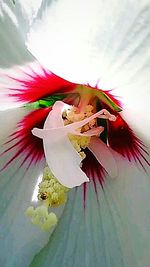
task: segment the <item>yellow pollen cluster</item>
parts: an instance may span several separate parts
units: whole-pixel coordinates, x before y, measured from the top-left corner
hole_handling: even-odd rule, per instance
[[[80,155],[82,158],[83,159],[87,156],[85,155],[84,151],[81,150],[84,149],[88,146],[90,141],[90,137],[85,136],[81,136],[69,134],[68,136],[70,141],[71,142],[73,146]]]
[[[27,208],[26,212],[25,213],[27,216],[31,218],[31,222],[42,230],[44,231],[48,231],[51,227],[57,223],[57,218],[55,214],[56,213],[51,212],[49,213],[48,211],[49,207],[57,207],[65,203],[67,199],[67,193],[69,189],[59,183],[48,167],[45,167],[43,174],[43,179],[42,181],[39,185],[38,199],[44,203],[42,205],[35,208],[31,206]]]
[[[65,125],[75,122],[80,121],[93,115],[93,106],[91,105],[87,105],[84,110],[84,111],[79,112],[79,110],[75,107],[74,107],[70,110],[67,111],[65,115],[65,119],[64,121]],[[87,148],[88,146],[90,141],[90,137],[85,136],[81,136],[77,135],[69,134],[68,137],[73,146],[83,159],[86,157],[85,153],[81,150]],[[87,124],[81,128],[77,130],[82,133],[87,131],[92,128],[96,125],[96,119],[93,119]]]
[[[69,124],[70,123],[80,121],[84,119],[85,117],[84,112],[78,112],[78,109],[76,107],[72,107],[71,109],[67,111],[66,116],[66,118]]]
[[[39,200],[46,200],[49,206],[52,207],[56,207],[65,203],[67,199],[67,193],[69,189],[59,183],[57,179],[54,176],[48,167],[45,167],[43,175],[43,180],[39,185],[39,192],[38,196]]]
[[[51,227],[57,223],[57,218],[55,214],[56,213],[50,212],[52,213],[48,213],[48,208],[46,205],[42,205],[34,209],[31,205],[26,211],[26,215],[31,218],[31,222],[35,225],[37,225],[40,229],[44,231],[48,231]]]

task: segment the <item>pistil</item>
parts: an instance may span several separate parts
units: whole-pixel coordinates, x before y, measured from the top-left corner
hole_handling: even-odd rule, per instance
[[[79,154],[83,160],[86,156],[85,152],[84,154],[84,149],[88,147],[90,142],[91,136],[99,136],[102,131],[103,131],[103,127],[98,127],[97,122],[97,117],[99,117],[98,113],[94,113],[94,107],[91,105],[86,105],[82,111],[77,107],[74,107],[70,108],[63,113],[64,125],[67,125],[76,124],[79,122],[83,122],[87,120],[87,124],[86,122],[81,124],[79,128],[76,129],[76,134],[68,133],[68,137],[73,146]],[[112,115],[105,109],[100,112],[100,117],[104,119],[114,120],[116,119],[114,115]]]

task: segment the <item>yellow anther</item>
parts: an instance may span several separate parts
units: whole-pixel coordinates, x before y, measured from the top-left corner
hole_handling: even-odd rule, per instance
[[[61,191],[61,185],[59,183],[55,183],[53,187],[55,191],[56,189],[57,193],[60,189]]]
[[[84,113],[83,111],[79,112],[79,109],[75,107],[73,107],[67,111],[65,113],[65,119],[64,121],[65,125],[69,124],[74,122],[81,121],[86,118],[89,117],[95,113],[93,113],[94,107],[91,105],[86,105],[84,109]],[[90,141],[90,137],[76,135],[72,134],[68,134],[68,137],[73,146],[83,159],[86,157],[85,153],[81,150],[84,149],[89,146]],[[76,129],[79,133],[83,133],[87,131],[96,126],[96,119],[93,119],[92,121],[80,128]]]
[[[96,120],[94,119],[90,121],[89,124],[90,129],[91,128],[95,126],[96,122]]]
[[[49,182],[49,186],[52,187],[54,186],[56,182],[57,182],[55,178],[51,178]]]
[[[82,151],[83,152],[79,152],[80,156],[81,156],[82,160],[86,157],[86,154]]]
[[[47,193],[50,195],[54,193],[55,191],[54,187],[51,187],[51,186],[47,189]]]
[[[31,222],[35,225],[36,225],[44,231],[48,231],[51,227],[57,223],[57,218],[55,214],[56,213],[50,212],[52,213],[48,213],[48,207],[46,205],[42,205],[34,209],[31,205],[25,212],[27,216],[31,218]]]
[[[85,136],[81,136],[69,134],[68,136],[70,141],[71,142],[73,146],[80,155],[82,155],[82,157],[85,158],[85,153],[83,154],[81,150],[86,148],[87,147],[88,147],[90,141],[90,137]],[[83,156],[84,154],[84,157]]]
[[[57,202],[58,202],[59,196],[56,192],[54,192],[51,197],[52,199],[52,201]]]
[[[88,124],[84,125],[82,128],[83,132],[85,132],[89,130],[90,128]]]
[[[51,207],[55,207],[61,205],[65,203],[67,199],[67,197],[66,193],[67,193],[69,189],[59,183],[58,181],[51,172],[49,168],[47,166],[44,170],[43,175],[43,180],[39,185],[39,192],[38,197],[40,200],[43,199],[43,195],[46,200],[48,205]],[[46,178],[45,180],[45,176],[46,174]],[[48,176],[48,180],[46,180],[47,178]]]
[[[85,108],[85,112],[88,113],[88,112],[92,112],[94,108],[92,105],[87,105]]]
[[[46,167],[45,167],[44,171],[44,175],[43,180],[49,180],[53,178],[55,179],[54,175],[53,174],[49,168],[48,166]]]

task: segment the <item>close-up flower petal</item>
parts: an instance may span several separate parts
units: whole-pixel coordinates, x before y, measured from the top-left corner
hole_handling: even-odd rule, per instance
[[[119,156],[117,153],[113,153],[115,159],[119,164],[118,177],[113,180],[106,174],[106,181],[103,188],[99,185],[97,174],[91,166],[91,175],[90,179],[95,179],[96,187],[96,194],[93,180],[88,186],[86,200],[86,207],[82,205],[83,192],[82,188],[78,188],[69,193],[69,198],[62,217],[59,222],[48,243],[34,259],[30,266],[42,267],[51,266],[57,266],[61,263],[62,267],[78,266],[83,267],[91,266],[120,267],[120,266],[127,267],[133,266],[140,267],[148,267],[150,258],[149,253],[150,244],[149,241],[149,219],[147,215],[150,210],[149,205],[145,205],[149,197],[149,179],[143,173],[141,178],[141,173],[135,167],[124,161],[123,157]]]
[[[56,1],[46,0],[6,0],[0,2],[0,169],[0,266],[11,267],[149,267],[150,259],[150,233],[149,229],[150,215],[150,159],[149,155],[150,141],[149,135],[150,129],[149,106],[150,95],[149,82],[149,44],[150,30],[149,26],[150,8],[149,0],[104,0],[61,0]]]
[[[64,1],[54,2],[43,14],[43,19],[35,21],[31,28],[28,39],[28,47],[32,54],[46,67],[55,73],[66,79],[80,83],[84,83],[88,82],[94,84],[99,83],[99,87],[104,90],[113,89],[115,94],[121,97],[125,104],[125,116],[129,122],[142,137],[148,142],[149,138],[145,132],[146,127],[149,125],[149,120],[148,111],[144,112],[145,108],[144,102],[149,98],[149,66],[149,22],[150,10],[149,1],[121,1],[117,0],[97,1],[76,1],[62,0]],[[130,121],[128,110],[133,113],[133,119]],[[138,117],[135,116],[138,111]],[[144,121],[142,124],[141,119]]]

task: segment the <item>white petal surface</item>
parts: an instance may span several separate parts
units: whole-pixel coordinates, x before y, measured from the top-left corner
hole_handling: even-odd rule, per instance
[[[20,69],[15,65],[23,65],[34,60],[34,57],[28,52],[26,47],[22,36],[19,30],[19,24],[24,30],[25,26],[18,21],[15,12],[17,12],[20,14],[20,18],[24,19],[23,14],[21,17],[21,10],[14,7],[10,0],[5,2],[4,4],[3,0],[0,4],[0,110],[3,110],[21,105],[17,103],[7,95],[11,92],[7,88],[13,88],[18,89],[18,84],[16,81],[9,79],[8,75],[14,78],[21,78],[22,75]]]
[[[41,6],[41,4],[42,0],[23,0],[25,1],[19,0],[6,0],[0,2],[0,12],[2,16],[6,16],[7,15],[10,19],[11,20],[10,25],[10,27],[12,23],[15,24],[15,25],[22,36],[24,40],[25,38],[26,40],[26,35],[29,30],[31,24],[34,20],[35,17],[37,17],[38,12]]]
[[[12,165],[0,173],[0,242],[0,266],[14,267],[18,266],[27,267],[35,254],[45,245],[51,233],[46,233],[42,232],[32,225],[29,219],[25,215],[25,211],[27,207],[35,203],[32,202],[32,198],[35,186],[38,178],[41,173],[41,169],[43,168],[43,164],[39,164],[34,168],[32,168],[25,174],[26,165],[17,172],[19,166],[21,162],[21,156],[19,159],[12,163]],[[22,109],[18,109],[9,111],[0,112],[0,123],[1,127],[0,136],[0,153],[4,150],[4,146],[2,144],[6,141],[6,137],[13,131],[16,124],[26,113],[26,111]],[[0,170],[7,159],[6,156],[0,156]],[[56,211],[60,217],[63,207],[62,207]],[[11,157],[13,153],[9,152],[9,157]]]
[[[143,90],[143,93],[139,94],[139,96],[131,98],[124,97],[124,103],[125,103],[124,107],[123,112],[121,112],[123,117],[129,124],[132,128],[143,141],[144,139],[144,141],[147,146],[149,150],[150,148],[150,119],[149,110],[150,96],[150,92],[146,93],[144,93],[144,89],[145,88],[141,87],[141,90]],[[149,87],[150,89],[150,84]]]
[[[126,1],[112,0],[100,1],[96,0],[80,1],[74,1],[64,0],[56,2],[49,6],[43,15],[42,20],[38,19],[32,27],[29,35],[28,46],[31,51],[41,62],[59,75],[68,79],[72,79],[78,81],[82,80],[87,81],[95,79],[96,83],[100,78],[100,83],[102,87],[111,88],[123,86],[130,81],[136,80],[135,74],[140,74],[140,81],[148,74],[146,66],[148,62],[149,49],[148,42],[149,26],[148,28],[149,12],[149,1]],[[145,68],[141,78],[141,67]]]
[[[148,204],[150,199],[149,189],[150,183],[149,178],[144,174],[132,166],[121,157],[114,153],[114,156],[119,166],[118,178],[112,180],[110,177],[106,177],[106,182],[103,189],[96,180],[97,196],[96,195],[93,183],[88,184],[86,204],[85,210],[83,206],[83,194],[82,187],[70,192],[70,196],[62,217],[48,244],[34,259],[30,267],[52,267],[61,265],[61,267],[74,267],[78,266],[83,267],[99,266],[112,267],[112,266],[119,267],[149,267],[150,257],[149,253],[150,249],[150,243],[149,220],[150,208]],[[96,174],[91,172],[96,178]]]
[[[20,32],[18,27],[19,23],[14,13],[13,6],[12,9],[8,6],[13,4],[9,0],[9,5],[6,3],[0,3],[0,41],[1,39],[0,46],[0,68],[6,68],[19,64],[23,64],[32,60],[33,60],[33,56],[27,51],[23,38]],[[20,13],[20,17],[22,17],[21,14],[21,10]],[[24,27],[23,26],[22,24],[22,30]]]
[[[21,1],[23,0],[19,0],[15,2],[17,3],[16,4],[15,6],[17,10],[17,11],[21,10],[24,15],[24,21],[26,18],[26,30],[28,25],[28,29],[29,28],[31,24],[38,15],[38,13],[41,7],[41,5],[43,1],[41,0],[27,0]],[[17,15],[18,20],[21,20],[21,15],[20,17],[19,12],[16,12],[16,17]],[[20,28],[21,30],[21,27]],[[23,30],[24,32],[24,29]]]

